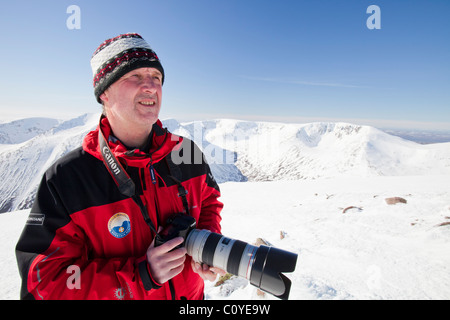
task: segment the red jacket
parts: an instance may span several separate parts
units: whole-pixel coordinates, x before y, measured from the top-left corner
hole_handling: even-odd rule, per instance
[[[146,252],[155,235],[145,221],[143,212],[132,198],[122,194],[103,160],[99,144],[99,128],[85,136],[82,148],[76,149],[59,160],[48,169],[41,182],[30,215],[16,247],[16,255],[22,280],[21,299],[203,299],[204,281],[191,269],[189,256],[186,260],[184,269],[180,274],[159,287],[153,280],[146,259]],[[164,226],[168,217],[184,210],[183,203],[178,194],[178,186],[169,176],[176,170],[183,186],[188,192],[189,213],[197,220],[197,228],[210,230],[220,234],[220,213],[223,206],[218,200],[220,192],[207,163],[199,160],[200,151],[190,140],[176,136],[163,129],[160,121],[153,126],[150,149],[145,152],[138,150],[129,150],[119,141],[110,135],[110,128],[107,118],[101,118],[101,129],[111,151],[134,182],[137,196],[141,199],[148,215],[155,227]],[[184,161],[173,168],[173,154],[183,157]],[[189,155],[192,161],[185,161]]]

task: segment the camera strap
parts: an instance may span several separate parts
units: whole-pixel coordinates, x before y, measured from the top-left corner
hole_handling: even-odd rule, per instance
[[[147,210],[142,200],[136,193],[136,189],[135,185],[133,181],[126,172],[123,167],[111,151],[101,129],[101,126],[99,126],[99,134],[98,136],[100,149],[103,161],[105,165],[117,186],[120,192],[124,195],[132,198],[137,205],[138,205],[146,223],[155,234],[158,233],[148,214]]]
[[[177,196],[181,198],[183,205],[184,206],[186,215],[190,215],[188,201],[187,202],[187,197],[188,191],[184,188],[179,180],[172,176],[168,176],[177,184],[178,188],[178,191]]]
[[[166,157],[165,160],[170,173],[169,177],[176,183],[178,188],[178,192],[177,195],[181,198],[185,211],[186,215],[190,215],[189,207],[187,199],[187,196],[188,192],[181,183],[181,171],[179,167],[174,163],[170,157]]]

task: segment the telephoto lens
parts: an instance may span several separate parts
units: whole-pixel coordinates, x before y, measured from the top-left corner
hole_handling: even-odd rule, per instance
[[[194,261],[225,270],[229,273],[242,277],[250,281],[251,284],[283,300],[287,300],[289,296],[291,286],[291,282],[282,272],[294,272],[297,260],[297,254],[272,247],[262,245],[258,247],[239,240],[235,240],[207,230],[202,230],[194,229],[188,233],[185,246],[187,250],[187,254],[191,256]]]

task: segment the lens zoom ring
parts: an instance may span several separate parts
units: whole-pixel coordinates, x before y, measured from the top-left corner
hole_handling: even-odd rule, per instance
[[[248,244],[244,242],[239,240],[236,240],[233,245],[232,249],[229,255],[227,266],[227,271],[230,273],[234,275],[238,275],[239,273],[239,269],[242,256],[243,253],[247,245]]]
[[[204,246],[202,254],[202,262],[205,263],[210,266],[213,266],[213,261],[216,247],[222,237],[222,235],[215,233],[211,233],[208,237]]]

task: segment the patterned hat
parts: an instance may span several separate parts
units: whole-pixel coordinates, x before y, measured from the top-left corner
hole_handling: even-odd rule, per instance
[[[145,40],[138,33],[126,33],[104,41],[97,49],[94,53],[91,59],[91,66],[94,78],[93,83],[95,96],[98,102],[101,103],[100,95],[113,83],[125,74],[135,69],[145,67],[152,67],[158,69],[163,76],[162,80],[164,83],[164,70],[160,62],[158,57]]]

